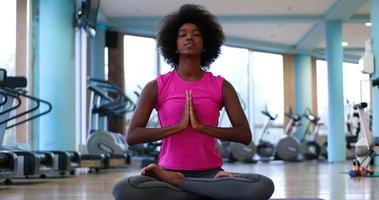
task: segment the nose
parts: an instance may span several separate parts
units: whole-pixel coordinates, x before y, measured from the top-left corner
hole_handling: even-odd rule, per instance
[[[193,35],[191,34],[187,34],[186,36],[186,40],[192,40],[193,39]]]

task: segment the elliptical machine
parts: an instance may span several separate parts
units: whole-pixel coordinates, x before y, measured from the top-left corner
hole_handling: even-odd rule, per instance
[[[105,165],[108,167],[124,167],[128,164],[130,164],[130,157],[128,153],[128,146],[123,135],[120,133],[111,132],[106,130],[106,120],[104,120],[104,125],[101,129],[99,126],[101,119],[107,119],[108,117],[123,118],[126,113],[134,111],[136,106],[118,87],[109,81],[92,78],[89,78],[88,88],[91,93],[90,100],[89,136],[87,140],[87,150],[90,155],[105,155],[107,160]]]

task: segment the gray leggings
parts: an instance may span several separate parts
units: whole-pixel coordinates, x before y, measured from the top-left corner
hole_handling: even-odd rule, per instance
[[[139,175],[126,178],[118,182],[113,188],[113,196],[115,200],[150,200],[154,199],[177,200],[207,200],[211,199],[230,200],[264,200],[269,199],[274,191],[274,185],[271,179],[262,175],[254,174],[235,174],[237,177],[225,177],[214,179],[213,178],[221,169],[191,172],[185,171],[180,171],[185,177],[179,187],[175,187],[167,183],[158,180],[152,177]]]

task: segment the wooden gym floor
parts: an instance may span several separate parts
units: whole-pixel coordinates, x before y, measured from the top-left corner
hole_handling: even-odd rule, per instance
[[[276,188],[272,198],[320,198],[328,200],[368,200],[379,199],[379,178],[372,177],[358,178],[351,178],[343,172],[347,172],[351,166],[350,161],[343,163],[329,163],[325,161],[312,161],[292,163],[287,163],[278,161],[272,162],[259,162],[255,164],[247,164],[237,163],[224,165],[225,170],[230,171],[248,173],[257,173],[265,175],[273,179]],[[86,169],[82,169],[78,170],[76,176],[67,178],[27,179],[15,180],[13,185],[0,185],[0,200],[21,200],[23,199],[32,200],[112,200],[111,190],[115,182],[125,177],[138,174],[141,168],[135,163],[125,169],[103,171],[98,174],[88,174]]]

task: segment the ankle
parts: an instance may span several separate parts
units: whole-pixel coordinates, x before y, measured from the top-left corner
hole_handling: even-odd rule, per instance
[[[184,175],[182,173],[178,172],[174,173],[176,174],[172,174],[174,175],[172,180],[170,184],[176,187],[178,187],[182,182],[184,178]]]

